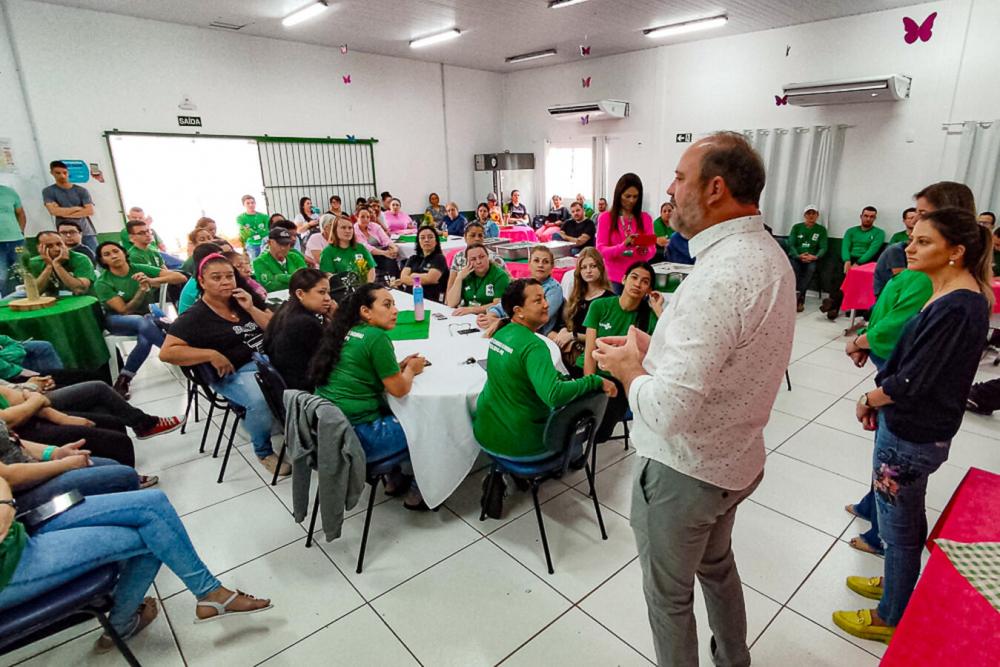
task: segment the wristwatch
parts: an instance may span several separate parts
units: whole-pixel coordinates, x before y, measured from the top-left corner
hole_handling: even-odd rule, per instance
[[[866,392],[861,395],[858,401],[859,404],[867,407],[871,407],[869,402],[868,393]]]
[[[15,499],[0,499],[0,505],[8,505],[16,511],[18,507]]]

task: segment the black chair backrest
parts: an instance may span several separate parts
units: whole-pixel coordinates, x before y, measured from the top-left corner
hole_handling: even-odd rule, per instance
[[[551,454],[562,454],[561,474],[565,474],[572,460],[589,455],[594,443],[597,429],[603,417],[609,398],[602,392],[595,392],[581,397],[553,411],[546,422],[542,443]]]
[[[210,395],[214,393],[211,388],[211,384],[218,380],[218,375],[210,363],[202,363],[191,366],[180,366],[182,374],[189,380]]]
[[[283,394],[287,387],[283,378],[276,368],[259,355],[255,353],[254,358],[258,371],[255,376],[264,398],[276,420],[283,426],[286,412],[283,401]]]

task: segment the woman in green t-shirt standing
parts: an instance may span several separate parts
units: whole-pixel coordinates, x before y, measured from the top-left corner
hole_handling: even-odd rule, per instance
[[[375,279],[375,262],[370,252],[356,238],[354,225],[348,217],[342,217],[337,219],[330,244],[325,247],[321,253],[319,267],[322,271],[332,274],[343,282],[344,274],[354,274],[345,282],[354,283],[356,278],[356,283],[372,283]]]
[[[486,313],[490,307],[500,303],[500,298],[510,283],[510,277],[505,271],[491,262],[486,247],[479,242],[465,248],[466,264],[458,273],[454,282],[449,286],[446,296],[446,305],[457,309],[452,314],[457,316]]]
[[[148,356],[152,346],[161,347],[165,336],[149,313],[149,306],[155,302],[156,288],[164,284],[182,285],[188,280],[184,274],[166,269],[129,263],[124,247],[115,242],[104,242],[97,247],[97,262],[104,269],[94,284],[94,292],[106,311],[105,326],[112,335],[136,336],[137,342],[115,382],[114,389],[125,398],[129,398],[130,382]]]
[[[360,287],[338,309],[313,358],[310,371],[316,394],[336,405],[353,425],[369,463],[386,459],[408,448],[406,436],[397,418],[392,414],[385,397],[386,392],[397,398],[407,395],[411,390],[414,378],[423,371],[426,360],[418,355],[411,355],[397,362],[393,344],[386,332],[395,327],[398,313],[392,294],[386,288],[370,283]],[[427,509],[414,483],[404,502],[404,507],[413,510]],[[397,495],[403,488],[398,485],[396,489],[387,488],[387,493]]]

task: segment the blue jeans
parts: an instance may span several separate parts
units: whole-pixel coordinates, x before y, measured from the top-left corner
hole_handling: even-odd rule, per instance
[[[134,468],[120,464],[113,460],[97,457],[92,457],[93,466],[66,471],[32,488],[14,493],[19,505],[24,509],[34,508],[47,502],[56,496],[75,489],[86,497],[136,490],[140,487],[138,476]]]
[[[60,357],[52,344],[47,341],[32,340],[21,343],[25,349],[26,355],[21,365],[26,369],[38,372],[44,375],[44,371],[55,370],[60,370],[64,367]]]
[[[88,247],[96,255],[98,246],[99,244],[97,235],[82,235],[81,240],[82,245]]]
[[[158,347],[162,346],[166,335],[154,322],[151,315],[122,315],[109,313],[106,317],[105,327],[112,335],[137,336],[137,342],[125,363],[122,373],[128,376],[134,376],[146,359],[154,346]]]
[[[249,362],[231,374],[213,383],[212,388],[227,399],[245,408],[246,414],[244,425],[250,436],[254,451],[259,459],[274,453],[271,442],[271,435],[274,422],[273,416],[253,375],[258,371],[254,362]]]
[[[921,552],[928,533],[925,506],[925,500],[928,477],[948,459],[950,440],[938,442],[914,442],[905,440],[893,434],[885,423],[884,414],[880,413],[873,463],[873,482],[878,523],[885,545],[885,558],[883,592],[878,608],[879,617],[890,626],[898,625],[919,577]]]
[[[354,425],[354,429],[360,441],[369,463],[385,459],[407,449],[407,442],[405,434],[397,418],[390,414],[371,422]]]
[[[244,246],[245,253],[251,262],[255,259],[261,254],[262,250],[262,244],[252,244],[246,243]]]
[[[166,496],[160,490],[143,490],[93,497],[45,523],[29,538],[10,582],[0,593],[0,610],[10,608],[46,593],[89,571],[109,563],[119,563],[120,575],[115,590],[110,622],[119,633],[130,633],[135,621],[135,614],[161,565],[166,564],[198,599],[222,586],[198,556],[185,529]]]
[[[17,248],[24,245],[24,239],[21,240],[0,242],[0,296],[8,294],[14,290],[14,285],[9,284],[9,278],[10,268],[16,264],[18,259]]]

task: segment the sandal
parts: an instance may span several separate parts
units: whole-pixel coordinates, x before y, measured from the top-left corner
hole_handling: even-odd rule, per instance
[[[152,597],[146,597],[137,609],[132,627],[126,632],[121,634],[121,639],[126,640],[136,635],[151,623],[158,615],[158,608],[156,598]],[[97,641],[94,648],[96,653],[105,653],[115,648],[115,644],[110,635],[105,633],[100,636]]]
[[[252,600],[258,599],[238,590],[234,592],[222,603],[213,602],[208,600],[201,600],[197,602],[197,607],[208,607],[217,611],[214,615],[204,618],[195,618],[195,623],[203,623],[213,621],[228,615],[244,615],[256,613],[274,608],[268,599],[268,605],[259,608],[239,611],[233,610],[229,610],[228,606],[240,596],[243,596]]]
[[[856,505],[852,504],[847,504],[844,509],[847,513],[855,517],[865,519],[865,518],[858,513],[856,509]]]
[[[860,536],[856,536],[849,540],[849,545],[856,550],[874,555],[880,557],[884,557],[884,549],[877,548],[868,543],[865,539]]]
[[[383,482],[386,496],[395,497],[399,497],[404,495],[409,491],[413,478],[404,474],[398,470],[396,470],[383,476]]]
[[[158,476],[154,475],[139,475],[139,489],[146,489],[151,487],[157,485],[159,480]]]

